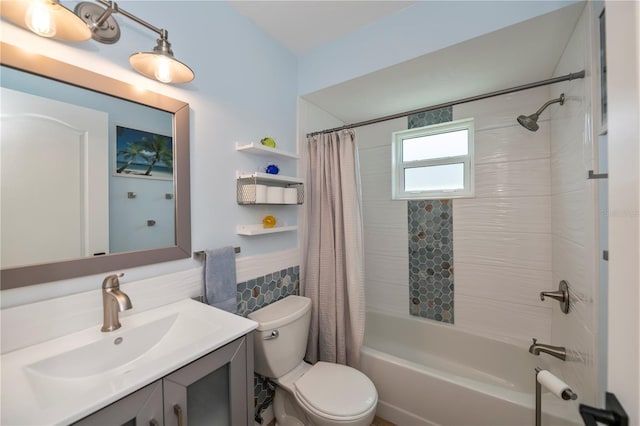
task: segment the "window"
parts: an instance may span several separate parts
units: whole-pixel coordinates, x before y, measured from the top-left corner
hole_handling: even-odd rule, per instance
[[[439,199],[473,197],[473,138],[474,134],[473,119],[466,119],[393,133],[393,158],[392,162],[393,176],[393,199]]]

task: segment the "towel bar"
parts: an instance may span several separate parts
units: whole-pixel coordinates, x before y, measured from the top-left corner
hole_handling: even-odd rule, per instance
[[[202,256],[203,258],[206,254],[205,251],[201,250],[202,251],[197,251],[193,252],[193,257],[195,258],[200,257]],[[234,247],[234,251],[237,255],[238,254],[241,252],[241,248],[239,247]]]

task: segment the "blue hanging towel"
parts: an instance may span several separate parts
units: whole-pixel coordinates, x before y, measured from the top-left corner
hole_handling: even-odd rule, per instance
[[[205,250],[206,255],[205,266],[205,293],[206,303],[212,306],[229,312],[236,313],[237,309],[237,287],[236,276],[235,251],[232,246],[228,246],[219,249]]]

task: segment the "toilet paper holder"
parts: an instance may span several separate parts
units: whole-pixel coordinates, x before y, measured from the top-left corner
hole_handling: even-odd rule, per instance
[[[538,380],[538,376],[542,369],[536,366],[535,371],[536,394],[535,397],[535,426],[541,426],[542,411],[541,407],[541,403],[542,385]],[[561,394],[557,395],[564,400],[577,400],[578,395],[571,390],[567,385],[566,388],[562,390]]]

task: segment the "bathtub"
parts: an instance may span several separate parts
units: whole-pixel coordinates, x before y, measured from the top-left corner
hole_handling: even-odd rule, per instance
[[[365,338],[361,354],[361,369],[375,384],[379,394],[378,415],[401,426],[453,425],[468,426],[526,426],[535,424],[535,367],[547,368],[543,358],[531,355],[523,348],[457,330],[453,326],[417,318],[395,316],[379,312],[367,311]],[[543,393],[543,426],[581,424],[576,402],[563,401],[548,393]]]

